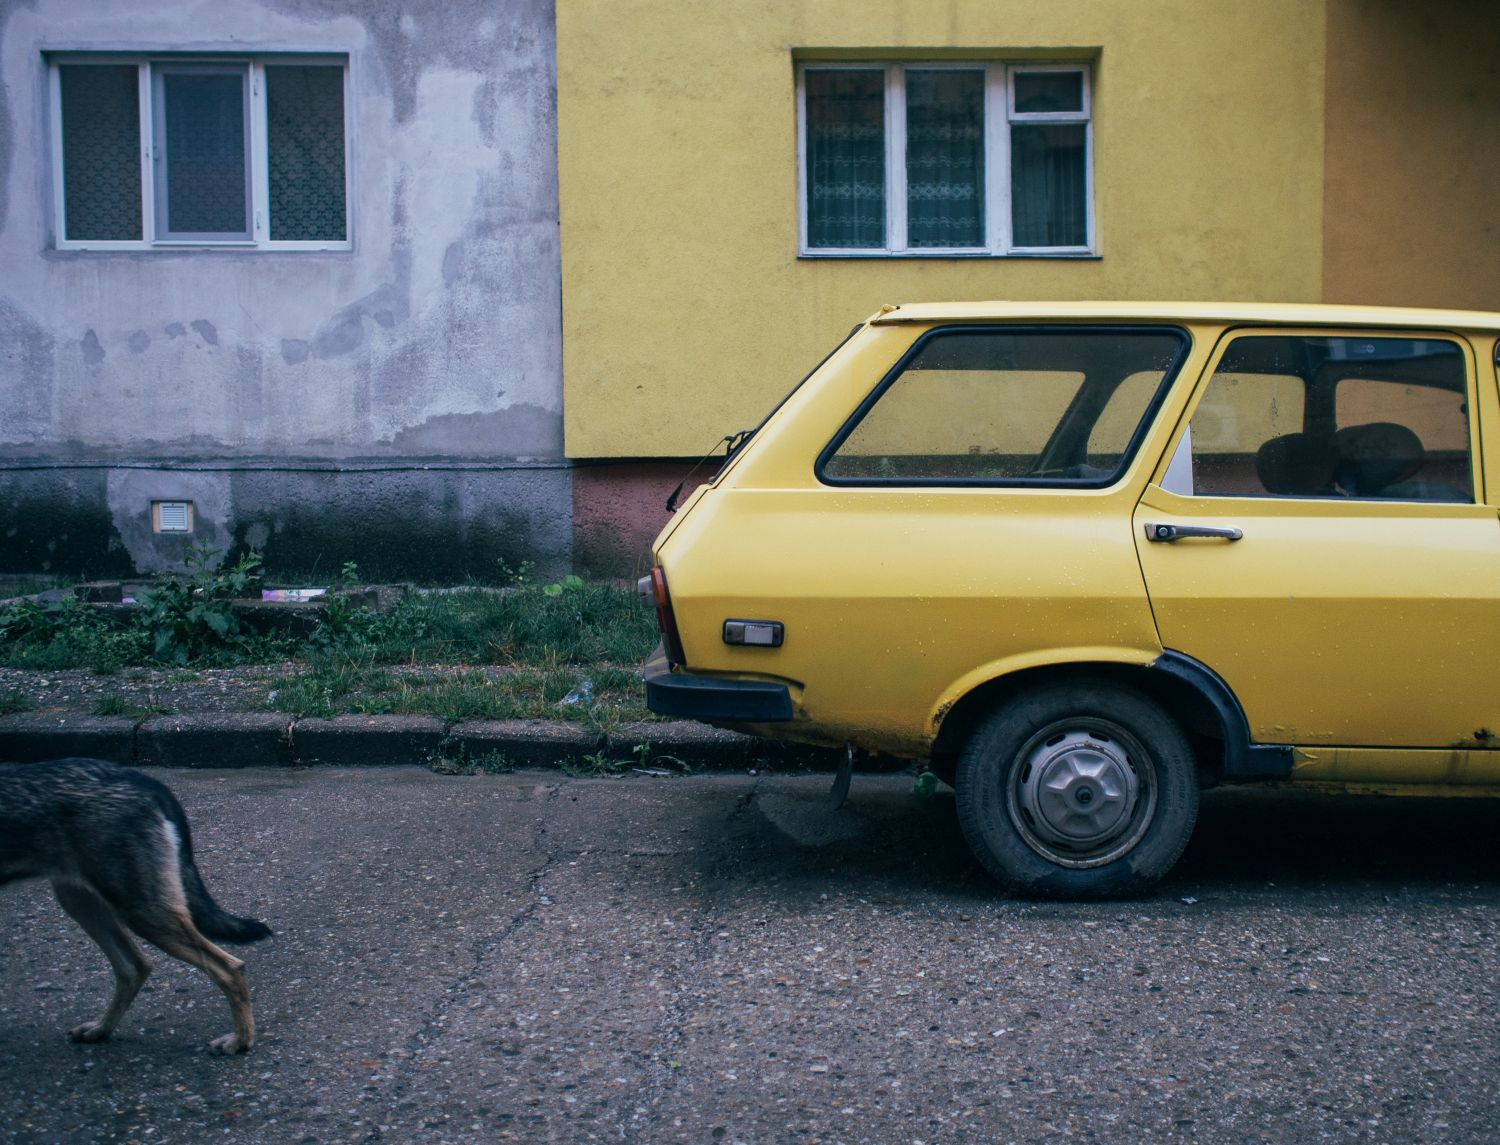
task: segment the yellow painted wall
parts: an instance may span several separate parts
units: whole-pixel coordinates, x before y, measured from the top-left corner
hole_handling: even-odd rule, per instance
[[[1500,310],[1500,126],[1500,5],[1493,0],[1445,0],[1441,3],[1393,3],[1388,0],[1329,0],[1328,9],[1326,196],[1324,295],[1325,301]]]
[[[857,321],[885,302],[926,299],[1154,298],[1317,301],[1322,289],[1324,7],[1310,0],[774,0],[559,0],[557,7],[559,138],[563,253],[566,452],[570,457],[696,457],[721,435],[752,424]],[[943,49],[1094,59],[1096,260],[798,259],[794,51],[869,49],[888,58],[916,59]]]

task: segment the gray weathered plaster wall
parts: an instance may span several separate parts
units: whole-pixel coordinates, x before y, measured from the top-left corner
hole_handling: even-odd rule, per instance
[[[351,547],[334,561],[361,560],[360,544],[410,533],[414,576],[432,545],[466,546],[491,533],[509,538],[504,556],[554,568],[570,563],[570,477],[562,456],[559,250],[555,134],[555,53],[552,0],[236,0],[0,0],[0,539],[0,568],[19,572],[48,547],[47,522],[71,538],[62,549],[94,546],[141,569],[173,566],[181,554],[140,528],[151,496],[194,498],[202,540],[238,544],[299,535],[312,547],[305,552],[284,541],[282,556],[294,565],[316,548],[320,520]],[[50,113],[44,50],[339,51],[350,58],[351,251],[282,253],[220,250],[89,252],[55,250]],[[61,521],[34,510],[41,504],[77,510]]]

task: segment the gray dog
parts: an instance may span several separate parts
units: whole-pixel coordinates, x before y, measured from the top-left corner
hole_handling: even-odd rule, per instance
[[[0,885],[20,879],[48,878],[61,906],[105,952],[116,976],[115,991],[102,1017],[71,1030],[70,1037],[77,1042],[102,1042],[112,1034],[150,972],[151,964],[130,935],[131,930],[166,953],[206,972],[229,999],[235,1030],[210,1042],[211,1053],[230,1054],[248,1050],[254,1042],[254,1028],[244,964],[209,940],[245,943],[271,937],[265,923],[228,914],[212,900],[194,863],[189,827],[182,806],[167,787],[149,776],[100,760],[69,759],[46,763],[0,765]]]

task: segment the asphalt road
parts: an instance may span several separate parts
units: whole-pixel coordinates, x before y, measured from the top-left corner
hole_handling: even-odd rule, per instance
[[[229,1029],[227,1006],[205,977],[165,957],[112,1043],[69,1045],[63,1031],[101,1010],[111,980],[101,955],[38,885],[5,890],[0,905],[0,1140],[40,1142],[854,1142],[1489,1142],[1500,1139],[1500,957],[1500,803],[1322,797],[1257,791],[1209,793],[1192,848],[1159,894],[1130,904],[1030,904],[998,897],[958,840],[951,796],[913,797],[910,777],[857,777],[847,807],[822,808],[826,778],[563,779],[554,773],[448,778],[414,769],[162,773],[190,810],[205,878],[226,908],[269,920],[278,938],[238,952],[248,959],[261,1041],[248,1056],[210,1058],[205,1043]]]

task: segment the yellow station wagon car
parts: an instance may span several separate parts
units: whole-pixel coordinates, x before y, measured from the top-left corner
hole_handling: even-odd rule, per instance
[[[978,859],[1011,890],[1054,897],[1121,896],[1149,886],[1173,866],[1193,830],[1201,785],[1260,780],[1468,792],[1500,785],[1500,408],[1495,367],[1500,314],[1300,305],[962,303],[889,306],[862,324],[755,431],[736,442],[716,479],[696,490],[656,539],[648,591],[663,631],[663,650],[645,672],[649,707],[759,734],[925,760],[956,788],[960,824]]]

